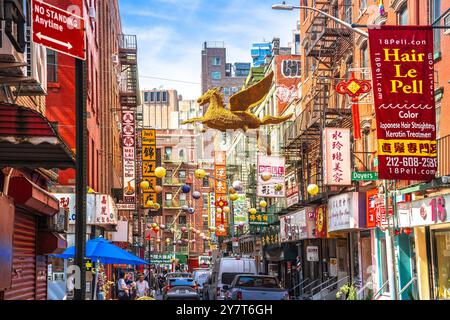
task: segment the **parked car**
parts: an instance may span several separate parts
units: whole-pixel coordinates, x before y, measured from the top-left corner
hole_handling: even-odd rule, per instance
[[[224,285],[223,288],[226,292],[226,300],[289,300],[289,294],[286,289],[282,288],[277,278],[273,276],[259,275],[236,275],[231,285]]]
[[[209,269],[195,269],[193,273],[193,277],[197,284],[199,288],[199,292],[202,296],[203,291],[203,287],[205,282],[210,274],[211,274],[211,270]]]
[[[164,289],[163,296],[163,300],[200,300],[200,295],[198,291],[198,286],[193,278],[169,278],[168,283]]]
[[[167,273],[165,277],[167,282],[167,279],[172,278],[192,278],[192,274],[187,272],[170,272],[172,273]]]
[[[223,285],[230,285],[234,279],[235,275],[241,274],[256,275],[257,271],[255,259],[250,258],[230,257],[226,257],[222,258],[218,258],[215,262],[212,271],[211,278],[207,286],[208,288],[208,300],[224,300],[225,296],[225,292],[223,289]]]

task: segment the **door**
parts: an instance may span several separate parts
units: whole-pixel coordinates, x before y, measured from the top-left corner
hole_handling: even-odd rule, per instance
[[[346,278],[349,274],[349,261],[348,244],[347,239],[337,239],[337,243],[336,241],[337,246],[336,250],[337,258],[337,265],[338,269],[337,271],[338,279]]]
[[[36,220],[34,216],[29,215],[16,211],[14,223],[13,248],[12,287],[5,291],[4,298],[6,300],[36,300],[36,270]],[[39,296],[42,297],[42,291],[39,291]]]

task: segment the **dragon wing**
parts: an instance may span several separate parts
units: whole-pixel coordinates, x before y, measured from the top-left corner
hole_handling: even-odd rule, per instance
[[[234,112],[239,111],[246,111],[255,107],[262,103],[268,94],[271,86],[274,75],[274,73],[272,70],[267,76],[257,83],[244,90],[237,93],[230,97],[229,102],[230,111]]]

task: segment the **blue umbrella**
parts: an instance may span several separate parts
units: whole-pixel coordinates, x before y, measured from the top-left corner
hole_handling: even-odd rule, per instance
[[[122,264],[137,265],[148,264],[148,262],[139,258],[136,256],[116,246],[110,242],[105,239],[100,237],[100,238],[95,239],[87,241],[86,246],[86,258],[89,258],[96,262],[98,261],[104,264]],[[52,255],[53,256],[59,258],[67,259],[75,257],[75,247],[73,246],[66,249],[62,254]]]

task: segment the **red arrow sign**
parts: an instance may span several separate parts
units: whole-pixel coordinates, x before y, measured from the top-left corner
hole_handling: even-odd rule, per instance
[[[32,1],[32,19],[33,41],[44,46],[67,55],[80,59],[85,60],[86,56],[85,25],[85,20],[81,17],[38,0]]]

